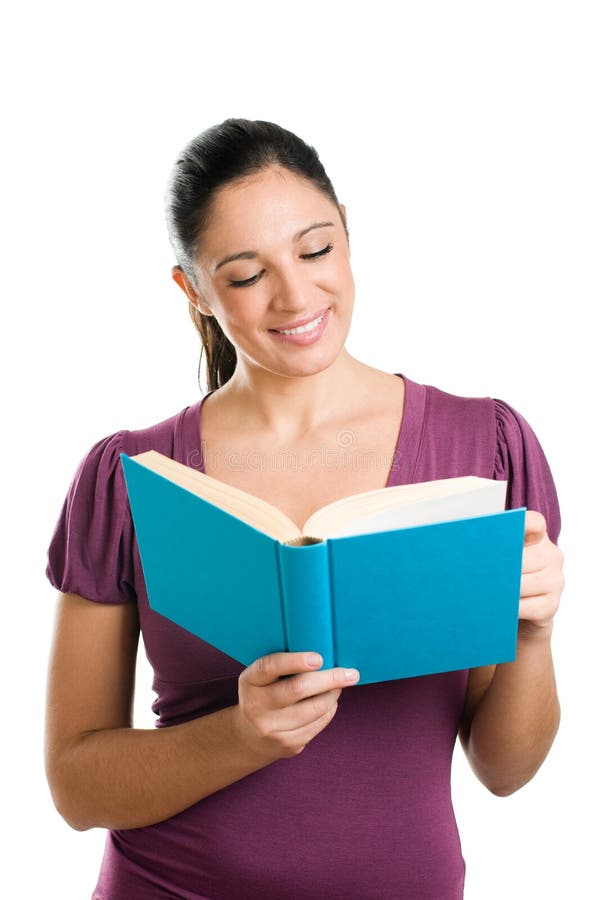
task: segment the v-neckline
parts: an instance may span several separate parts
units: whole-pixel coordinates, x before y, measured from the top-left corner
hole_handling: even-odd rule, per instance
[[[385,487],[411,483],[413,478],[418,460],[424,421],[426,394],[426,386],[412,381],[402,373],[392,373],[403,379],[405,387],[402,418],[397,437],[392,462]],[[201,434],[201,415],[203,402],[218,389],[213,389],[205,394],[200,400],[185,409],[186,417],[183,430],[183,451],[181,461],[205,473],[204,449]]]

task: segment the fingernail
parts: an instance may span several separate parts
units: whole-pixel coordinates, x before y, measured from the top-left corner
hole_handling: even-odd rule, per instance
[[[345,672],[345,676],[347,680],[351,681],[355,681],[359,679],[360,675],[359,671],[355,669],[346,669]]]
[[[323,659],[320,654],[314,653],[308,653],[307,656],[307,661],[308,665],[314,666],[318,666],[323,663]]]

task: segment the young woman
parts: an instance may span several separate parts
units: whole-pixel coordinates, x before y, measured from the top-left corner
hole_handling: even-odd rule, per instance
[[[455,900],[462,897],[465,867],[451,801],[451,761],[457,734],[477,777],[497,796],[510,795],[533,777],[552,745],[560,715],[551,654],[551,631],[563,584],[559,505],[548,463],[531,426],[509,403],[488,397],[462,397],[365,364],[345,349],[355,299],[346,215],[314,149],[272,122],[229,119],[193,139],[176,162],[167,195],[167,219],[177,262],[172,277],[184,292],[206,354],[209,393],[166,420],[142,430],[122,430],[98,440],[83,457],[72,480],[49,547],[47,577],[60,594],[48,679],[46,771],[54,802],[62,817],[75,829],[108,828],[103,864],[93,896],[97,900],[323,900]],[[275,653],[244,667],[149,608],[119,456],[154,449],[273,503],[300,524],[320,506],[358,491],[469,474],[508,480],[507,508],[527,506],[517,656],[514,663],[360,686],[356,675],[338,668],[322,671],[309,652]],[[132,728],[135,663],[140,630],[154,674],[156,730]],[[201,565],[201,534],[197,535],[197,563]]]

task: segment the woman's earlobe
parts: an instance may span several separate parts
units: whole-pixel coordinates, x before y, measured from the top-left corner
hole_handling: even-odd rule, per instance
[[[193,304],[200,313],[205,316],[212,316],[213,314],[209,305],[205,300],[201,301],[197,297]]]

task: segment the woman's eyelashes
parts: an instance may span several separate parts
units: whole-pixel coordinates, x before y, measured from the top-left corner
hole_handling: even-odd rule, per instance
[[[313,260],[328,254],[333,248],[334,244],[330,243],[321,250],[311,254],[303,254],[300,258],[307,260]],[[258,274],[249,279],[238,281],[233,280],[228,282],[230,287],[245,287],[256,283],[262,273],[258,273]]]

